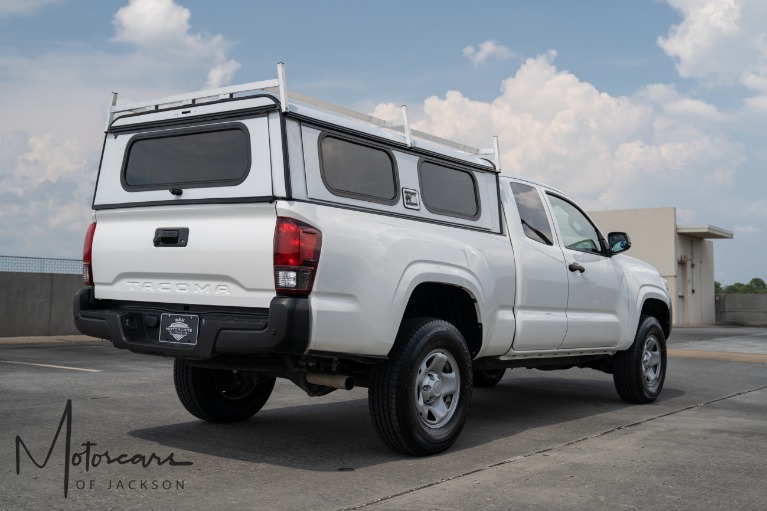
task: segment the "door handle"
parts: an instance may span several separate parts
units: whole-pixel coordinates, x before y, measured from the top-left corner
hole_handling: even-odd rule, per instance
[[[568,269],[572,272],[578,272],[583,273],[587,270],[583,266],[575,262],[569,264]]]
[[[153,240],[153,245],[156,247],[186,247],[188,240],[189,232],[189,228],[160,228],[155,230],[155,234]]]

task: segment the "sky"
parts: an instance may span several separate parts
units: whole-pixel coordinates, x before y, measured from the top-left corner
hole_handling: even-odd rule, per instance
[[[282,0],[278,2],[178,0],[0,0],[0,255],[81,258],[111,92],[118,91],[120,103],[276,77],[276,62],[285,62],[289,89],[384,118],[398,117],[399,105],[407,104],[412,127],[477,147],[490,147],[493,134],[500,137],[502,171],[544,182],[568,193],[588,210],[676,206],[678,225],[711,224],[734,232],[734,240],[715,240],[715,278],[725,284],[767,276],[763,263],[767,253],[767,2],[760,0],[605,0],[473,1],[390,0],[386,2]]]

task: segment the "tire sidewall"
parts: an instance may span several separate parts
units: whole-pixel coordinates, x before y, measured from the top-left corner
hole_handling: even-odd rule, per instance
[[[635,358],[636,370],[640,379],[642,392],[647,400],[655,400],[660,394],[664,386],[667,367],[667,354],[665,336],[659,322],[653,317],[648,317],[643,323],[638,333],[635,343]],[[648,338],[653,334],[658,341],[660,347],[661,361],[661,370],[656,391],[649,389],[643,377],[642,364],[644,346]]]
[[[411,437],[416,443],[417,450],[438,451],[444,450],[454,442],[464,425],[470,404],[472,389],[472,372],[470,355],[461,335],[451,324],[438,320],[426,324],[421,328],[425,330],[409,347],[408,359],[403,376],[404,380],[397,386],[398,402],[406,409],[398,411],[406,418],[406,427],[411,431]],[[430,428],[420,420],[416,406],[415,388],[418,377],[418,370],[425,357],[435,349],[448,350],[455,360],[460,379],[459,387],[460,391],[455,410],[448,423],[438,428]]]
[[[258,376],[249,392],[234,399],[228,398],[222,394],[216,383],[216,369],[191,366],[182,360],[176,359],[174,366],[174,380],[177,393],[182,403],[188,411],[198,418],[211,422],[225,423],[242,421],[251,417],[261,409],[271,394],[275,382],[274,378],[265,378]]]

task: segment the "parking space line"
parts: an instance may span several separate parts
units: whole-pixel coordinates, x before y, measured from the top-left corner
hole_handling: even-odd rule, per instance
[[[32,366],[41,367],[70,370],[88,372],[102,372],[101,370],[64,366],[45,364],[26,362],[15,361],[5,360],[0,359],[0,363],[1,363]]]
[[[745,353],[701,350],[687,349],[667,349],[668,356],[673,357],[712,360],[719,360],[735,362],[758,363],[767,364],[767,355],[763,354]]]

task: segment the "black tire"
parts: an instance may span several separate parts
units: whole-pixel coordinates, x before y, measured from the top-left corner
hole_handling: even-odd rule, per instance
[[[499,383],[503,377],[506,371],[505,367],[500,369],[486,370],[473,370],[473,385],[476,387],[482,387],[486,388],[493,387]]]
[[[660,394],[664,383],[667,363],[666,346],[666,340],[662,327],[656,318],[649,316],[641,316],[634,342],[628,350],[617,353],[613,358],[613,378],[616,389],[622,400],[629,403],[644,404],[654,402]]]
[[[220,423],[227,423],[247,420],[260,410],[268,400],[275,384],[275,378],[228,370],[211,369],[192,366],[177,358],[174,364],[174,382],[177,394],[184,407],[194,416],[205,421]]]
[[[464,425],[468,413],[472,390],[472,376],[471,357],[462,335],[452,324],[442,320],[427,318],[406,320],[400,329],[390,359],[374,367],[368,394],[370,414],[378,436],[391,449],[407,454],[421,456],[439,453],[449,448],[457,439]]]

